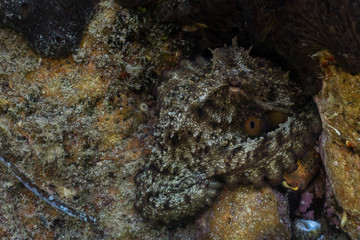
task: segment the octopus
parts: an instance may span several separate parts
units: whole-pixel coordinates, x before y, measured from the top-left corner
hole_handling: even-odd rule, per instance
[[[213,56],[211,61],[196,57],[195,61],[181,60],[177,69],[164,71],[162,78],[164,82],[157,89],[157,98],[159,115],[154,136],[153,151],[143,170],[136,176],[137,192],[135,207],[142,217],[152,223],[169,225],[192,218],[210,205],[223,185],[233,190],[239,184],[252,184],[259,188],[268,183],[274,185],[281,184],[283,172],[293,172],[296,168],[297,159],[301,159],[314,144],[322,128],[317,109],[311,99],[304,94],[298,82],[288,76],[290,75],[269,61],[261,58],[253,58],[242,48],[238,47],[234,38],[232,46],[225,46],[211,51]]]
[[[321,163],[321,159],[319,153],[314,149],[307,152],[303,158],[298,160],[297,165],[298,165],[297,170],[289,174],[285,173],[283,176],[284,180],[282,184],[285,188],[290,189],[294,191],[305,191],[310,183],[318,173],[320,169]]]

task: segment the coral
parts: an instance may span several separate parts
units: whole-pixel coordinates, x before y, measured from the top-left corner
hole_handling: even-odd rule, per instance
[[[156,138],[152,156],[142,173],[137,176],[136,181],[138,187],[136,208],[146,219],[167,224],[192,216],[211,203],[220,185],[219,179],[223,179],[231,189],[239,183],[251,183],[257,186],[263,186],[266,178],[271,184],[281,183],[283,171],[295,171],[297,158],[301,158],[314,143],[321,129],[320,120],[313,104],[303,95],[299,86],[288,78],[287,74],[264,59],[251,58],[246,51],[237,47],[234,39],[233,45],[212,51],[213,55],[212,63],[200,58],[193,62],[186,60],[180,61],[178,69],[166,71],[163,75],[165,81],[158,89],[159,120],[155,134]]]
[[[0,3],[0,26],[13,28],[23,36],[27,41],[32,50],[41,55],[47,57],[62,57],[71,53],[80,44],[85,26],[89,21],[98,0],[57,0],[53,1],[41,0],[5,0]]]
[[[306,192],[302,194],[301,199],[299,206],[299,210],[300,214],[303,214],[308,213],[308,219],[314,220],[313,211],[311,212],[313,213],[309,213],[308,211],[313,200],[313,194],[309,193],[310,192]]]
[[[292,217],[301,218],[301,219],[318,220],[323,214],[324,205],[325,199],[325,195],[326,191],[325,184],[326,177],[325,175],[325,171],[322,167],[319,172],[316,176],[307,187],[306,189],[295,192],[290,191],[289,196],[289,201],[291,205],[292,209]]]

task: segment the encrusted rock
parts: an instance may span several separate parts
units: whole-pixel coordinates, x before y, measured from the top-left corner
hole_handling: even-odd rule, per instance
[[[210,224],[209,232],[207,234],[208,238],[204,237],[203,239],[220,239],[224,240],[239,239],[270,239],[279,240],[291,238],[291,226],[289,218],[288,204],[286,198],[281,194],[269,187],[261,189],[256,189],[250,186],[242,186],[233,191],[225,190],[222,192],[219,200],[215,202],[208,220]]]
[[[333,189],[336,200],[343,211],[341,215],[341,228],[345,230],[352,239],[360,239],[359,225],[360,221],[360,158],[359,154],[360,146],[360,127],[359,123],[360,101],[360,75],[352,75],[343,71],[337,65],[333,56],[326,52],[321,52],[319,56],[323,74],[323,87],[316,99],[324,129],[324,131],[320,138],[322,159],[326,170],[327,176]]]
[[[0,2],[0,27],[2,26],[14,28],[18,32],[27,40],[28,44],[35,52],[47,57],[63,57],[72,53],[75,49],[80,44],[85,26],[89,21],[95,7],[99,0],[54,0],[50,1],[44,0],[5,0]]]

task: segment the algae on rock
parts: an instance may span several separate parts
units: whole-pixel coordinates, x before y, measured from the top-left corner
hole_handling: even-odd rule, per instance
[[[338,214],[341,220],[340,227],[347,232],[352,239],[360,239],[360,233],[359,229],[360,221],[360,189],[359,185],[360,179],[360,158],[359,154],[360,146],[360,126],[359,122],[360,104],[360,74],[352,75],[341,70],[336,64],[334,57],[327,52],[321,52],[318,54],[323,74],[323,84],[322,89],[315,99],[318,106],[323,125],[324,131],[320,139],[320,149],[327,176],[333,190],[336,199],[343,212]]]

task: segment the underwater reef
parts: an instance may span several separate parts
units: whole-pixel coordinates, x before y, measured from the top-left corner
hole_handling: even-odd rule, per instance
[[[133,12],[121,8],[115,1],[102,1],[84,33],[83,40],[74,53],[61,59],[43,58],[33,52],[24,39],[11,29],[0,29],[0,113],[0,156],[15,163],[20,171],[39,187],[72,208],[97,218],[96,224],[87,223],[55,209],[29,190],[1,162],[0,213],[0,238],[29,239],[54,239],[62,237],[77,239],[102,239],[107,238],[138,239],[144,236],[154,239],[165,239],[168,234],[167,229],[155,230],[143,223],[133,207],[136,189],[133,179],[142,166],[144,159],[151,151],[148,147],[147,142],[151,136],[149,120],[154,113],[154,98],[151,91],[153,85],[157,84],[162,69],[177,65],[177,56],[187,56],[189,47],[192,43],[189,34],[176,33],[176,26],[163,25],[153,20],[149,30],[153,33],[139,39],[133,38],[150,27],[147,23],[152,17],[152,13]],[[176,234],[186,231],[180,229]]]
[[[5,0],[0,3],[0,203],[0,238],[27,239],[224,239],[309,239],[313,238],[336,239],[359,239],[360,209],[358,198],[359,159],[358,98],[358,17],[359,7],[356,1],[287,1],[181,0],[155,1],[151,0],[37,1],[24,0],[14,1]],[[49,205],[46,200],[51,203],[55,201],[60,210]],[[92,222],[87,221],[89,216],[94,217]],[[45,200],[37,196],[40,191]]]

